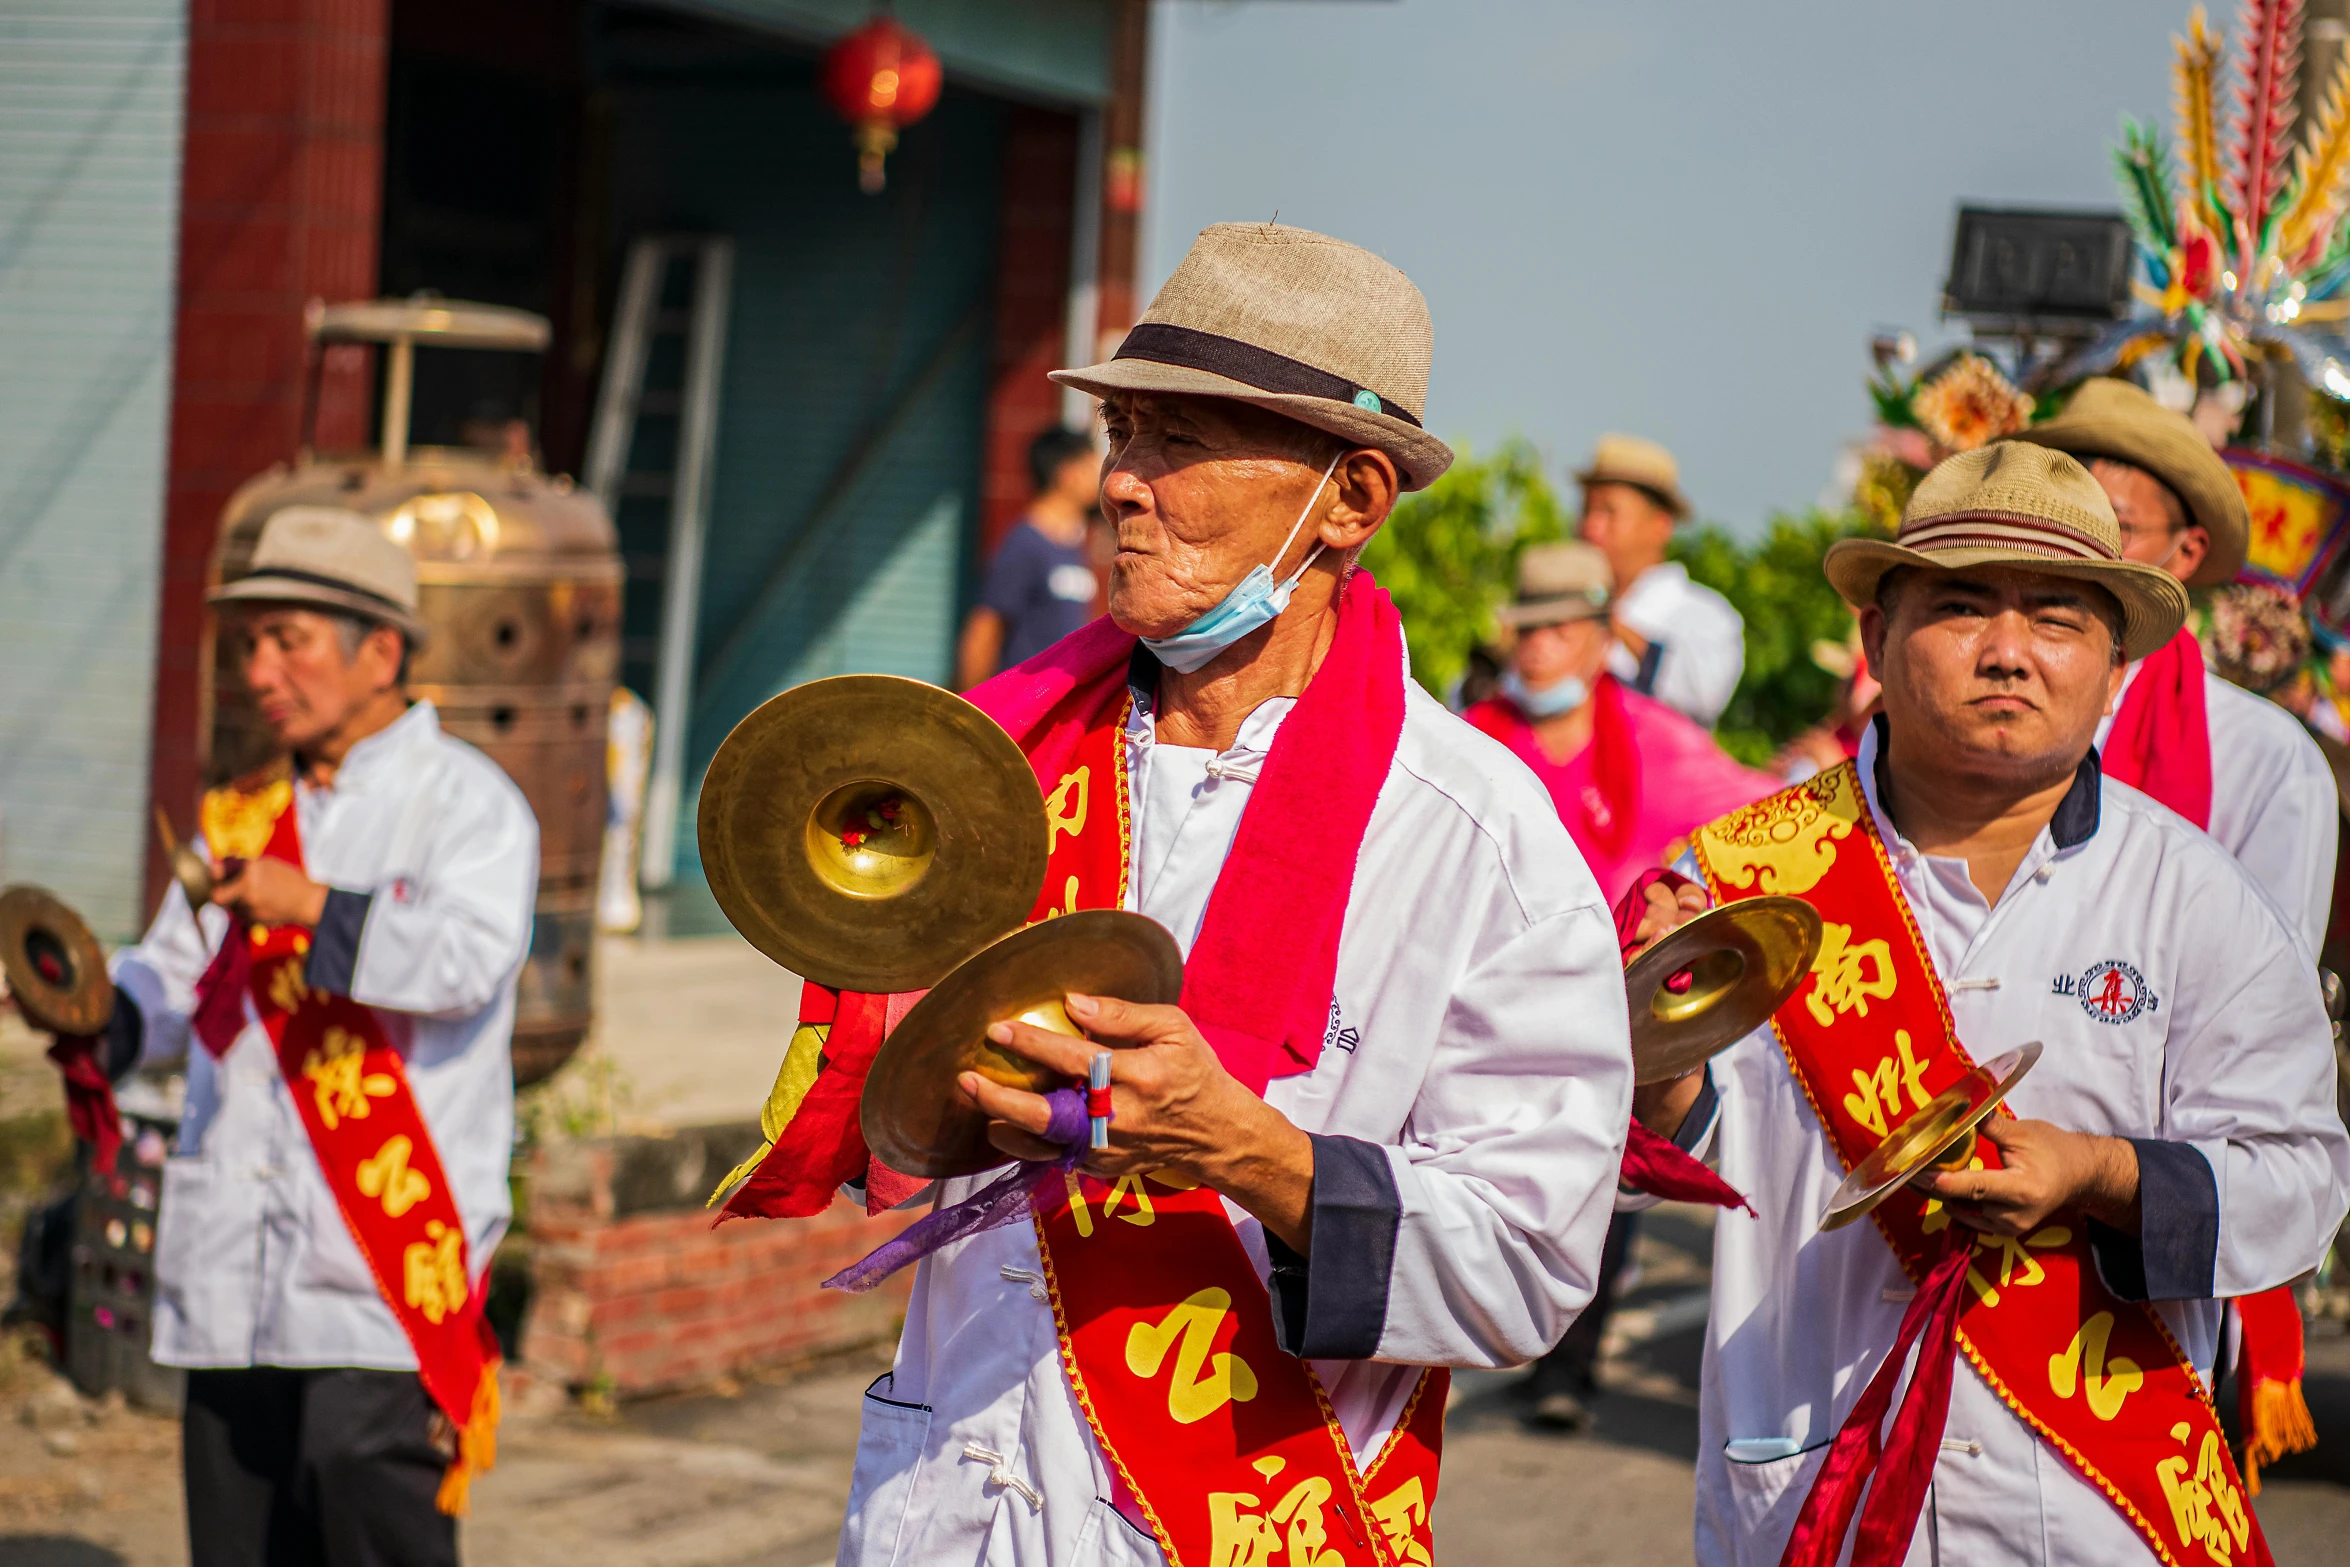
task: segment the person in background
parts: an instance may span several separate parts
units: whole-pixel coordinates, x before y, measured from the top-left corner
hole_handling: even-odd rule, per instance
[[[1562,543],[1532,547],[1521,556],[1517,600],[1499,616],[1519,637],[1496,694],[1467,708],[1466,721],[1509,747],[1541,779],[1611,906],[1623,897],[1643,868],[1673,858],[1693,828],[1773,792],[1778,780],[1738,765],[1701,727],[1658,702],[1626,689],[1607,671],[1612,576],[1607,556],[1590,543]],[[1523,1383],[1535,1422],[1563,1430],[1587,1429],[1605,1320],[1633,1241],[1636,1216],[1625,1212],[1611,1220],[1593,1302]]]
[[[1613,614],[1616,643],[1608,667],[1630,690],[1663,703],[1710,730],[1736,690],[1743,668],[1743,624],[1737,612],[1723,596],[1690,580],[1684,566],[1665,558],[1674,527],[1692,513],[1680,489],[1677,461],[1663,446],[1631,435],[1603,434],[1589,464],[1575,475],[1584,490],[1579,536],[1605,553],[1617,586]]]
[[[173,885],[142,942],[113,954],[115,1005],[107,1034],[73,1043],[114,1081],[138,1066],[185,1061],[187,1105],[163,1179],[155,1253],[154,1359],[188,1371],[181,1452],[193,1566],[454,1567],[468,1484],[495,1453],[497,1351],[481,1315],[487,1266],[508,1226],[515,1109],[509,1042],[539,876],[539,828],[524,795],[492,760],[442,730],[434,705],[407,693],[409,658],[424,640],[414,560],[369,517],[338,508],[296,505],[268,519],[247,572],[209,595],[229,625],[256,716],[282,752],[279,766],[205,794],[196,843],[215,885],[200,911]]]
[[[2332,775],[2314,741],[2288,711],[2209,672],[2193,631],[2183,629],[2162,649],[2129,665],[2119,699],[2100,723],[2096,738],[2105,774],[2138,788],[2210,833],[2299,930],[2314,954],[2323,941],[2334,879],[2338,804]],[[2243,496],[2231,473],[2195,425],[2128,382],[2098,377],[2085,382],[2060,415],[2013,438],[2070,453],[2090,469],[2111,502],[2122,530],[2123,558],[2157,567],[2192,589],[2231,582],[2246,558],[2249,521]]]
[[[956,687],[966,691],[999,671],[1024,661],[1093,619],[1101,585],[1087,547],[1089,531],[1098,516],[1099,455],[1086,434],[1059,426],[1038,435],[1029,448],[1029,462],[1035,493],[1027,511],[1001,541],[978,600],[965,622],[958,642]]]
[[[1881,688],[1867,668],[1856,626],[1845,641],[1815,640],[1809,652],[1814,665],[1837,680],[1837,691],[1827,714],[1816,724],[1791,738],[1776,754],[1767,769],[1785,783],[1801,782],[1856,755]]]

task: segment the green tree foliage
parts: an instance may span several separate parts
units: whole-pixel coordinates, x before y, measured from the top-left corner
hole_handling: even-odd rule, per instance
[[[1413,675],[1426,689],[1441,696],[1453,690],[1474,647],[1495,639],[1494,610],[1513,594],[1518,553],[1528,545],[1565,539],[1571,532],[1568,516],[1541,470],[1539,457],[1527,443],[1513,440],[1481,459],[1463,448],[1453,466],[1427,490],[1405,497],[1361,558],[1394,599],[1403,620]]]
[[[1762,539],[1744,545],[1715,526],[1700,527],[1677,537],[1671,554],[1686,566],[1692,579],[1725,595],[1741,615],[1745,630],[1745,663],[1741,681],[1717,727],[1716,736],[1725,749],[1749,764],[1761,765],[1787,739],[1820,720],[1834,700],[1838,680],[1812,662],[1811,647],[1819,640],[1842,642],[1850,632],[1852,616],[1821,572],[1821,560],[1830,543],[1866,530],[1859,516],[1814,510],[1773,516]]]
[[[1514,440],[1481,457],[1464,450],[1452,468],[1428,490],[1406,497],[1363,554],[1363,562],[1395,599],[1404,623],[1413,675],[1430,692],[1448,694],[1463,672],[1472,649],[1496,638],[1495,609],[1513,593],[1517,559],[1524,547],[1572,537],[1572,519],[1529,444]],[[1678,536],[1673,551],[1694,579],[1725,595],[1745,619],[1746,658],[1744,675],[1716,733],[1725,748],[1749,763],[1765,762],[1782,742],[1822,718],[1834,699],[1836,680],[1811,662],[1814,641],[1842,641],[1851,618],[1820,571],[1821,556],[1833,541],[1864,530],[1858,516],[1814,511],[1774,516],[1761,540],[1745,545],[1711,525]]]

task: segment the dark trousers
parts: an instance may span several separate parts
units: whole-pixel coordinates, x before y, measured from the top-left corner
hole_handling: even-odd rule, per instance
[[[1597,1391],[1596,1370],[1606,1323],[1611,1312],[1618,1282],[1629,1256],[1638,1218],[1637,1213],[1621,1212],[1612,1216],[1604,1244],[1594,1299],[1553,1349],[1538,1361],[1526,1384],[1536,1398],[1561,1391],[1586,1399]]]
[[[311,1370],[260,1368],[189,1372],[183,1430],[183,1456],[192,1567],[456,1567],[455,1520],[437,1511],[434,1500],[449,1459],[435,1436],[435,1411],[416,1373],[339,1368]]]

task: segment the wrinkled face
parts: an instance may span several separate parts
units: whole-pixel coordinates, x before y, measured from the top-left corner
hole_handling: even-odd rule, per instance
[[[2209,552],[2209,534],[2203,527],[2189,525],[2187,511],[2175,492],[2150,473],[2131,464],[2095,457],[2086,464],[2112,503],[2122,535],[2122,553],[2125,558],[2162,568],[2184,581],[2191,576]]]
[[[1123,392],[1105,402],[1102,412],[1109,443],[1100,489],[1103,514],[1116,532],[1118,551],[1110,574],[1109,613],[1121,629],[1144,638],[1173,635],[1220,602],[1253,566],[1269,563],[1277,580],[1293,572],[1317,543],[1317,522],[1336,501],[1320,476],[1341,445],[1335,438],[1249,405],[1216,398]],[[1284,551],[1282,541],[1311,501],[1316,509]]]
[[[1604,663],[1610,639],[1606,620],[1596,617],[1521,630],[1511,659],[1525,686],[1534,691],[1546,690],[1573,676],[1589,684],[1596,679]]]
[[[298,752],[338,730],[356,711],[396,684],[403,645],[398,631],[380,625],[367,632],[355,653],[347,654],[339,627],[329,615],[290,606],[260,604],[242,611],[233,635],[241,672],[261,719],[281,746]]]
[[[2123,674],[2117,643],[2120,612],[2109,594],[2087,583],[2007,567],[1984,567],[1953,571],[1904,569],[1859,616],[1870,670],[1883,682],[1884,705],[1899,756],[1907,763],[1999,785],[2042,787],[2072,773],[2091,745],[2099,720],[2118,691]]]
[[[1640,488],[1627,484],[1603,482],[1586,486],[1579,530],[1581,538],[1607,554],[1619,587],[1664,558],[1674,527],[1673,514]]]

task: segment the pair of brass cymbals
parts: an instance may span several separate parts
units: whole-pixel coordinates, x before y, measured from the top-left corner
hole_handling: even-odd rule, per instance
[[[87,923],[71,907],[44,888],[20,884],[0,892],[0,965],[19,1011],[34,1029],[57,1034],[87,1036],[103,1032],[113,1017],[114,993],[103,950]]]
[[[1040,1092],[1061,1079],[986,1040],[991,1025],[1013,1018],[1074,1034],[1061,1002],[1071,992],[1169,1004],[1181,994],[1182,961],[1172,937],[1151,919],[1117,910],[1077,911],[1022,929],[1042,889],[1050,841],[1043,796],[1028,760],[1005,732],[972,704],[935,686],[890,676],[847,676],[804,684],[769,700],[738,725],[714,758],[703,785],[697,826],[706,878],[722,910],[753,946],[792,971],[831,988],[868,992],[929,991],[891,1033],[869,1071],[860,1114],[869,1147],[891,1169],[928,1178],[974,1173],[1005,1161],[986,1139],[986,1118],[962,1102],[955,1083],[964,1070]]]

